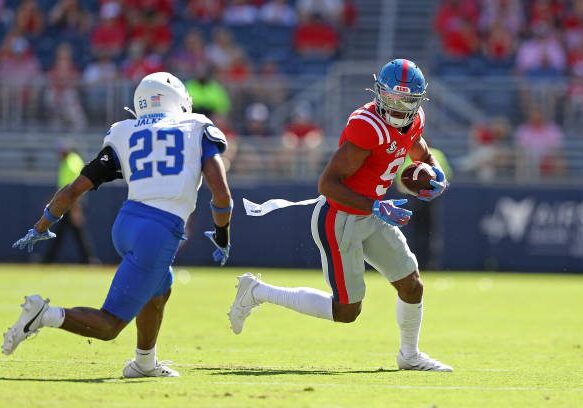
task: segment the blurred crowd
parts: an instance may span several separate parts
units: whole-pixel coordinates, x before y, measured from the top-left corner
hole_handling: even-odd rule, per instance
[[[0,80],[3,90],[2,109],[15,110],[13,118],[24,118],[36,106],[56,128],[63,125],[78,130],[87,126],[87,115],[95,116],[104,110],[107,102],[107,85],[121,79],[135,82],[151,72],[168,70],[187,81],[200,110],[228,115],[232,101],[223,87],[240,87],[247,83],[257,83],[256,94],[247,103],[263,100],[268,105],[279,102],[285,97],[280,91],[288,77],[298,75],[324,75],[328,63],[339,56],[342,36],[356,21],[356,9],[349,0],[30,0],[0,0]],[[266,82],[275,82],[275,92],[268,92]],[[38,91],[39,84],[43,84],[42,92]]]
[[[434,21],[434,27],[439,35],[442,50],[436,58],[436,72],[443,76],[466,76],[480,79],[487,89],[489,83],[493,88],[490,96],[481,88],[482,94],[475,97],[493,114],[491,119],[475,126],[470,139],[473,155],[464,164],[465,168],[473,168],[485,179],[492,179],[503,168],[502,163],[512,160],[519,163],[519,168],[529,172],[524,176],[545,176],[556,177],[564,174],[566,167],[563,149],[566,132],[557,125],[557,121],[567,126],[579,125],[583,108],[583,0],[441,0]],[[518,157],[509,159],[510,146],[517,147]],[[502,79],[502,83],[492,81],[497,75]],[[510,121],[501,119],[496,115],[505,115]]]

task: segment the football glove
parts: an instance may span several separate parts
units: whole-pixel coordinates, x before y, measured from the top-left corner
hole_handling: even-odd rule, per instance
[[[429,181],[433,188],[430,190],[420,190],[417,196],[417,198],[423,201],[429,202],[441,195],[447,189],[448,185],[445,175],[442,170],[435,166],[432,167],[436,174],[436,179]]]
[[[16,248],[23,250],[26,246],[29,253],[33,251],[35,243],[39,241],[51,239],[56,237],[56,234],[48,230],[43,233],[38,232],[34,227],[28,230],[25,236],[17,240],[11,247]]]
[[[382,201],[376,200],[373,204],[372,212],[373,216],[385,223],[392,226],[401,227],[408,223],[413,212],[409,210],[398,207],[405,204],[409,201],[406,199],[398,199],[396,200],[386,200]]]
[[[204,231],[204,236],[208,238],[213,244],[216,248],[212,255],[214,261],[220,264],[220,266],[224,266],[228,260],[230,248],[230,243],[223,247],[222,247],[217,243],[216,238],[215,231]]]

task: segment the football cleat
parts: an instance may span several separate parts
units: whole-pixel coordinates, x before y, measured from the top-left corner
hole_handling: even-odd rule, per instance
[[[6,355],[11,355],[21,342],[37,332],[40,328],[42,315],[48,309],[49,299],[43,299],[38,295],[33,295],[31,296],[25,296],[25,302],[21,305],[22,309],[21,315],[14,325],[4,334],[4,339],[2,347],[2,352]]]
[[[260,284],[259,278],[248,272],[238,277],[239,281],[237,287],[238,289],[233,303],[228,314],[231,326],[231,330],[236,334],[241,334],[245,320],[250,314],[252,309],[261,304],[255,298],[253,294],[253,289]]]
[[[158,377],[180,377],[180,373],[168,367],[169,362],[157,362],[153,369],[148,371],[144,370],[137,364],[135,360],[130,360],[126,365],[123,370],[123,377],[126,378]]]
[[[410,357],[405,357],[400,350],[397,356],[397,363],[400,370],[432,371],[445,372],[452,372],[453,368],[434,359],[430,358],[427,354],[420,352]]]

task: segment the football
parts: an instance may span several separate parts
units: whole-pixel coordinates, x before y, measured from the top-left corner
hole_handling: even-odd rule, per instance
[[[406,167],[402,173],[400,180],[402,184],[408,192],[416,196],[420,190],[426,190],[432,188],[430,181],[436,179],[436,173],[429,164],[423,162],[415,161]]]

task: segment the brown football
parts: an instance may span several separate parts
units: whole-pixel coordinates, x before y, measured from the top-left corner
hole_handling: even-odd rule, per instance
[[[423,162],[415,161],[406,167],[401,174],[400,180],[403,186],[413,195],[417,195],[420,190],[425,190],[433,188],[432,187],[429,180],[436,179],[436,173],[429,164]]]

